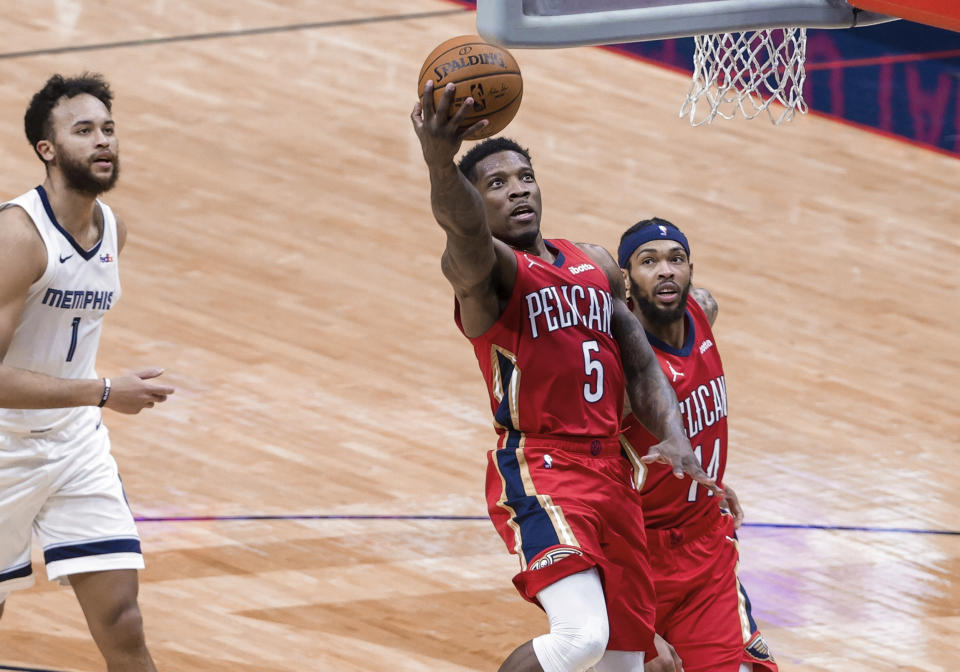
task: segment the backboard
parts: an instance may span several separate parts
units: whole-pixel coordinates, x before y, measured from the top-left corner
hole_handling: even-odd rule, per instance
[[[858,9],[844,0],[477,0],[477,29],[485,39],[510,47],[549,48],[620,43],[715,33],[793,26],[829,28],[847,28],[892,20],[894,17]]]

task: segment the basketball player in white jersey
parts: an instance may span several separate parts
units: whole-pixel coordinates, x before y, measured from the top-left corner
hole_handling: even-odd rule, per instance
[[[94,368],[103,318],[121,296],[117,261],[126,239],[126,227],[97,196],[114,185],[118,176],[118,144],[111,112],[112,93],[99,74],[66,79],[55,74],[33,98],[25,115],[26,136],[47,170],[43,184],[0,206],[0,616],[10,591],[32,585],[31,536],[34,532],[43,548],[48,579],[71,583],[109,672],[156,670],[146,646],[138,603],[138,570],[144,566],[136,527],[125,498],[100,410],[104,407],[132,414],[166,399],[174,389],[151,380],[163,373],[158,368],[113,378],[99,377]]]

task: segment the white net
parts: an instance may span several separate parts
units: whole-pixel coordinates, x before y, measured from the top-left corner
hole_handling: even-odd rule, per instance
[[[688,117],[692,126],[711,123],[717,116],[731,120],[738,111],[746,118],[751,119],[766,111],[773,123],[777,125],[793,119],[796,110],[806,113],[807,107],[801,95],[805,76],[806,28],[779,28],[741,32],[698,35],[695,39],[694,70],[691,88],[681,108],[680,117]]]

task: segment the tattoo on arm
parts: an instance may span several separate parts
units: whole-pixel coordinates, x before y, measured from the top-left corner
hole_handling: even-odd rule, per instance
[[[614,303],[612,324],[613,334],[621,350],[621,358],[626,379],[627,395],[634,414],[652,434],[660,440],[672,439],[687,442],[675,392],[667,380],[647,339],[641,323],[626,305],[626,287],[622,272],[610,253],[600,246],[581,244],[581,248],[603,269],[608,278]]]
[[[652,434],[660,440],[671,438],[685,440],[683,424],[676,395],[663,372],[638,320],[622,301],[615,299],[613,325],[614,335],[620,346],[622,363],[627,381],[627,394],[634,414]]]
[[[446,234],[446,246],[442,259],[443,272],[459,295],[471,288],[488,283],[497,261],[492,234],[487,224],[480,195],[467,181],[457,168],[451,164],[448,168],[431,171],[431,203],[436,220]]]
[[[694,298],[704,311],[708,319],[709,323],[712,327],[718,313],[718,303],[709,291],[700,287],[692,287],[689,294]]]

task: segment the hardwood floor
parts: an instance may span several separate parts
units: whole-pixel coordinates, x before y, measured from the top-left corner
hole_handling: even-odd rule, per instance
[[[23,136],[22,115],[30,97],[52,72],[101,71],[112,82],[124,170],[117,189],[104,197],[126,220],[131,234],[122,258],[123,298],[107,321],[98,368],[106,375],[157,364],[178,390],[167,404],[135,417],[108,415],[116,455],[141,531],[147,563],[140,590],[149,643],[160,670],[493,671],[510,649],[545,628],[543,614],[517,597],[509,580],[517,568],[483,515],[484,452],[495,444],[476,361],[452,322],[452,294],[438,270],[443,238],[430,213],[427,176],[409,120],[421,61],[437,43],[474,30],[472,14],[441,0],[319,2],[262,0],[154,0],[138,3],[38,0],[28,5],[1,0],[7,27],[0,55],[0,192],[12,198],[43,180],[43,172]],[[811,116],[777,129],[762,120],[691,128],[677,117],[687,78],[605,50],[515,51],[525,82],[523,106],[507,133],[530,147],[544,196],[544,232],[615,247],[623,228],[653,214],[676,222],[690,237],[697,280],[721,303],[716,332],[726,368],[732,445],[728,473],[754,526],[742,530],[742,573],[757,619],[785,672],[951,670],[960,652],[960,478],[954,464],[960,433],[958,339],[958,162],[952,158]],[[102,665],[72,594],[39,578],[37,587],[12,595],[0,626],[0,669],[100,670]]]

